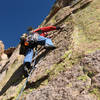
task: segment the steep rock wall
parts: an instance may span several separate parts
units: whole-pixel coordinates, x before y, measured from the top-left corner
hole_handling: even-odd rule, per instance
[[[85,39],[86,35],[90,36],[90,29],[91,31],[90,27],[89,30],[84,30],[83,26],[87,25],[89,21],[88,19],[93,16],[94,17],[95,17],[95,19],[91,24],[99,20],[99,15],[98,15],[94,16],[96,10],[98,14],[99,14],[99,0],[95,0],[91,3],[89,3],[93,0],[81,0],[79,1],[75,4],[66,0],[57,0],[55,4],[62,2],[60,7],[59,10],[52,15],[51,12],[52,17],[49,17],[49,20],[46,19],[40,26],[40,27],[50,25],[55,25],[64,26],[63,30],[58,31],[54,31],[49,33],[49,37],[51,37],[54,43],[57,47],[57,49],[50,51],[42,50],[39,54],[37,58],[37,64],[36,66],[37,68],[32,75],[32,76],[23,94],[20,99],[21,100],[56,100],[99,100],[100,96],[99,84],[99,70],[97,73],[97,69],[99,69],[99,56],[100,52],[94,52],[99,49],[99,41],[98,34],[99,30],[98,28],[98,24],[96,24],[97,26],[96,30],[98,30],[98,32],[94,31],[96,37],[94,40],[91,33],[92,48],[90,44],[90,39]],[[23,67],[22,63],[23,63],[24,56],[20,55],[19,56],[19,51],[20,45],[18,45],[18,46],[5,65],[1,71],[1,73],[5,72],[5,77],[4,75],[5,80],[0,81],[0,99],[3,100],[15,100],[16,97],[25,81],[25,79],[23,76]],[[95,70],[90,70],[96,66],[97,66]],[[95,50],[91,49],[95,47],[95,45],[92,44],[96,44]],[[85,15],[89,13],[89,18]],[[91,11],[92,8],[92,12],[90,14],[89,10]],[[56,9],[55,5],[54,6]]]

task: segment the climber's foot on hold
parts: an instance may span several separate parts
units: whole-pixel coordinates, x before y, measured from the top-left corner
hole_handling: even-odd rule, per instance
[[[28,77],[28,69],[25,65],[24,70],[24,77]]]
[[[53,50],[57,48],[56,46],[45,46],[45,49],[49,50]]]
[[[27,61],[24,65],[24,76],[27,77],[28,77],[30,70],[30,63],[28,62]]]

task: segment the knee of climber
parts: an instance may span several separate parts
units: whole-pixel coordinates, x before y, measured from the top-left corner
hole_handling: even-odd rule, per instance
[[[52,43],[51,39],[47,38],[45,42],[45,47],[46,45],[50,46],[54,46],[53,41]]]
[[[26,54],[25,58],[24,59],[24,63],[29,62],[31,63],[32,61],[33,53],[33,49],[29,49],[27,53]]]

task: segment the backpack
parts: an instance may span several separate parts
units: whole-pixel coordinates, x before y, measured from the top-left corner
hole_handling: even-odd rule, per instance
[[[22,40],[20,38],[21,42],[20,40],[21,47],[20,45],[20,50],[19,54],[25,55],[28,48],[32,48],[36,47],[38,39],[39,34],[35,32],[36,33],[29,34],[26,39],[27,40]]]

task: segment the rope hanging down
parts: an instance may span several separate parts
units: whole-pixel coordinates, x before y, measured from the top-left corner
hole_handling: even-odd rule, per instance
[[[27,78],[23,86],[22,87],[20,92],[17,98],[16,99],[16,100],[20,100],[19,99],[21,96],[27,84],[30,77],[32,73],[36,68],[35,66],[36,62],[36,59],[34,59],[33,66],[32,64],[32,69]],[[34,58],[36,58],[37,54],[37,46],[35,49],[35,57]]]

